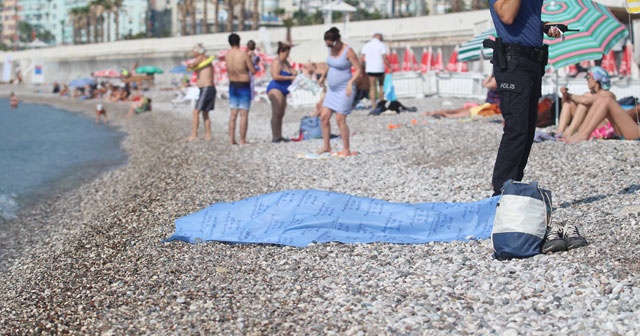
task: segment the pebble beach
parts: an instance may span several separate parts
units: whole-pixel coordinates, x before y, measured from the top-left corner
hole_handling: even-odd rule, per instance
[[[257,101],[251,108],[247,146],[230,146],[227,134],[228,100],[218,99],[212,115],[213,140],[186,142],[192,120],[189,104],[171,106],[172,92],[152,91],[153,111],[124,119],[129,104],[105,103],[111,124],[128,134],[122,145],[129,157],[127,164],[71,191],[57,195],[23,211],[17,219],[0,226],[0,334],[143,335],[626,335],[636,335],[640,329],[640,189],[640,141],[596,140],[572,145],[551,141],[534,144],[524,178],[552,191],[554,205],[553,222],[577,224],[590,245],[578,249],[520,260],[500,261],[493,259],[490,240],[412,245],[319,243],[304,248],[251,244],[162,242],[174,232],[174,220],[218,202],[230,202],[272,192],[294,189],[320,189],[397,202],[472,202],[491,196],[491,174],[502,130],[501,118],[450,120],[425,117],[421,112],[459,106],[469,100],[433,97],[401,100],[404,105],[418,107],[418,112],[368,117],[367,110],[355,110],[348,119],[351,132],[351,148],[361,154],[353,157],[322,160],[302,160],[295,155],[320,150],[320,140],[271,144],[269,103]],[[79,101],[37,92],[35,87],[0,86],[1,97],[14,90],[23,101],[53,105],[94,118],[95,101]],[[283,129],[285,136],[297,136],[300,118],[312,109],[288,107]],[[334,150],[341,150],[341,139],[332,140]]]

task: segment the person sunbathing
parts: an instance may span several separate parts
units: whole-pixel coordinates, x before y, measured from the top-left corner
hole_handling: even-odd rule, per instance
[[[129,111],[127,115],[126,114],[126,118],[128,118],[135,114],[139,114],[144,112],[151,111],[151,99],[143,96],[140,99],[131,103]]]
[[[558,127],[556,131],[557,137],[568,137],[573,135],[584,121],[587,114],[594,102],[601,97],[609,97],[615,99],[615,95],[609,91],[611,86],[610,79],[608,72],[599,66],[595,66],[590,68],[586,76],[588,87],[590,91],[582,95],[575,95],[569,94],[568,90],[565,86],[560,89],[562,96],[562,108],[560,113]]]
[[[600,127],[604,123],[606,123],[605,128],[610,127],[613,131],[615,136],[627,140],[635,140],[640,139],[640,125],[637,124],[637,113],[634,108],[625,111],[617,102],[614,97],[606,96],[602,96],[594,101],[584,121],[581,125],[576,133],[563,139],[564,143],[575,143],[587,140],[594,135],[594,131]],[[635,114],[635,120],[631,115]]]
[[[483,80],[483,86],[488,89],[487,96],[484,104],[476,105],[478,104],[467,104],[463,107],[458,109],[438,110],[423,113],[426,116],[431,116],[437,118],[441,117],[446,118],[460,118],[474,116],[489,116],[501,114],[499,106],[499,98],[497,94],[497,83],[495,79],[491,74]]]

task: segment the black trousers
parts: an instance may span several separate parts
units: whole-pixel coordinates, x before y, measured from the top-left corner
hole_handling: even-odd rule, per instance
[[[494,167],[492,182],[495,195],[499,195],[504,182],[510,179],[521,181],[524,176],[524,170],[526,166],[534,138],[537,118],[537,107],[541,92],[541,80],[544,73],[543,65],[539,63],[523,57],[515,56],[509,56],[507,69],[501,70],[494,59],[494,75],[497,81],[500,100],[500,107],[505,123],[503,133]]]

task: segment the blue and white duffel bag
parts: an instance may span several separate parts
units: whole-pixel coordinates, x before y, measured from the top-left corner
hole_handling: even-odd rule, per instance
[[[497,206],[494,224],[491,237],[494,250],[494,258],[504,260],[515,258],[527,258],[540,254],[545,234],[550,223],[552,208],[551,192],[538,187],[538,182],[526,183],[509,180],[501,187],[502,194]]]

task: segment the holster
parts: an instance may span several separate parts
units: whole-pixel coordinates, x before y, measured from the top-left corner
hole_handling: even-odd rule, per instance
[[[490,39],[485,39],[483,42],[483,46],[486,48],[493,48],[494,59],[496,59],[498,63],[493,65],[496,65],[503,71],[507,69],[507,61],[506,52],[504,46],[500,37],[496,37],[495,41]]]
[[[548,61],[549,53],[549,45],[545,44],[544,43],[542,48],[543,50],[542,56],[541,63],[543,66],[543,67],[547,65]]]

